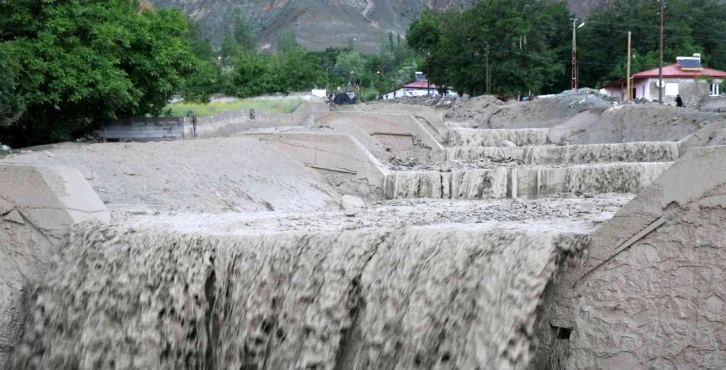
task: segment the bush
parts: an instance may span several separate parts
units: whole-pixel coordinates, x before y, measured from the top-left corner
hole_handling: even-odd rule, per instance
[[[375,88],[369,88],[361,91],[361,97],[362,101],[366,102],[376,100],[380,94],[379,93]]]
[[[15,146],[32,145],[68,140],[82,135],[104,121],[118,118],[161,114],[169,98],[187,88],[187,94],[198,96],[203,94],[190,91],[205,87],[204,78],[185,86],[186,79],[200,71],[200,61],[194,54],[187,37],[188,25],[185,16],[179,11],[140,9],[138,1],[118,0],[87,0],[83,1],[0,1],[0,40],[13,50],[17,63],[24,68],[18,81],[18,93],[25,98],[27,110],[12,126]]]

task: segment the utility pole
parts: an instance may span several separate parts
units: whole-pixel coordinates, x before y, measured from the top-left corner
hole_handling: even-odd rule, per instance
[[[660,45],[659,68],[659,103],[663,105],[663,88],[664,90],[663,81],[663,58],[664,36],[664,13],[665,7],[664,0],[660,0]]]
[[[572,70],[571,75],[572,79],[571,83],[572,89],[572,94],[576,94],[578,89],[577,82],[577,59],[576,46],[577,22],[577,18],[573,18],[573,25],[572,48]]]
[[[626,101],[630,101],[631,95],[631,33],[629,30],[628,35],[628,50],[627,54],[628,58],[627,67],[627,82],[626,87],[627,91],[627,95]]]
[[[486,44],[486,92],[489,96],[491,93],[491,78],[489,62],[489,55],[490,51],[488,41]]]
[[[427,76],[426,75],[427,83],[427,96],[431,95],[430,90],[430,53],[427,49],[426,54]]]

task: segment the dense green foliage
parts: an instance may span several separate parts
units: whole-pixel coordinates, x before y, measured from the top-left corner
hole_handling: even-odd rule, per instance
[[[273,55],[266,54],[244,53],[233,62],[234,68],[231,73],[230,93],[239,97],[249,97],[263,94],[280,93],[287,93],[293,91],[304,91],[316,86],[322,86],[324,82],[324,75],[318,58],[299,47],[295,47],[291,50]]]
[[[408,42],[419,55],[427,60],[426,66],[432,82],[452,86],[461,93],[480,94],[486,90],[486,57],[488,53],[492,79],[492,92],[501,95],[562,92],[570,87],[572,19],[565,2],[547,2],[535,0],[484,0],[468,10],[453,10],[443,13],[425,12],[409,27]],[[585,25],[578,33],[578,65],[580,76],[580,86],[600,87],[612,81],[625,78],[627,61],[627,33],[632,30],[633,56],[631,68],[634,73],[658,67],[660,2],[652,0],[614,0],[598,8],[585,21]],[[696,52],[702,53],[704,65],[718,69],[726,69],[726,5],[718,0],[671,0],[666,3],[665,20],[664,65],[675,63],[675,56],[689,56]]]
[[[0,43],[0,128],[6,127],[15,122],[20,117],[24,110],[21,96],[18,92],[18,80],[20,69],[17,63],[10,55],[6,45]]]
[[[186,38],[188,31],[186,18],[178,11],[153,11],[140,9],[138,2],[125,0],[43,0],[11,0],[0,3],[0,46],[11,49],[15,64],[23,66],[17,78],[16,96],[22,96],[27,108],[21,117],[4,132],[18,144],[31,144],[71,139],[75,135],[82,133],[104,120],[126,117],[160,114],[170,96],[193,86],[186,83],[188,77],[198,73],[200,64]]]
[[[286,52],[290,51],[295,48],[299,47],[297,40],[296,34],[291,30],[286,30],[282,35],[279,40],[277,48],[278,52]]]
[[[634,73],[659,67],[659,36],[660,22],[659,11],[660,3],[656,1],[640,0],[615,0],[610,4],[600,7],[588,18],[578,37],[578,51],[580,58],[580,75],[581,85],[601,86],[615,80],[625,78],[627,59],[627,32],[632,31],[633,60],[631,68]],[[711,68],[726,69],[726,5],[717,0],[670,0],[666,3],[664,35],[664,65],[673,64],[677,56],[689,56],[696,52],[703,53],[703,64]]]
[[[0,120],[0,140],[19,146],[67,140],[84,135],[106,121],[126,117],[162,115],[170,97],[181,94],[189,102],[208,102],[210,93],[221,92],[242,97],[307,90],[331,85],[366,91],[368,98],[375,98],[387,75],[393,76],[400,70],[408,72],[410,68],[400,68],[401,56],[414,59],[399,37],[396,46],[386,47],[386,69],[381,73],[383,55],[366,56],[356,52],[352,41],[349,50],[331,48],[322,53],[307,52],[298,45],[295,34],[291,31],[282,33],[277,54],[259,52],[254,30],[241,14],[237,15],[222,45],[212,45],[204,36],[199,26],[177,11],[142,9],[136,0],[9,0],[0,3]]]
[[[492,78],[492,92],[507,95],[534,93],[555,89],[562,89],[566,83],[566,63],[561,61],[569,51],[567,33],[570,28],[569,12],[565,2],[546,2],[534,0],[484,0],[468,10],[452,10],[445,13],[424,12],[420,18],[412,24],[409,30],[409,43],[418,51],[428,57],[428,66],[431,81],[439,85],[454,86],[460,93],[481,94],[486,90],[486,66],[485,59],[488,51]]]
[[[220,47],[221,60],[226,65],[231,65],[242,53],[252,53],[256,52],[257,46],[255,39],[255,33],[242,14],[236,13],[233,25],[226,33],[226,35]]]

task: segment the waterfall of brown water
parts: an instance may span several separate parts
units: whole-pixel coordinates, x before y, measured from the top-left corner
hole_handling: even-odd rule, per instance
[[[518,161],[523,164],[535,165],[574,164],[617,162],[665,162],[678,160],[679,154],[678,142],[642,142],[638,143],[581,145],[559,146],[538,146],[514,148],[498,147],[466,148],[447,148],[447,160],[466,160],[489,159],[496,161]]]
[[[528,362],[529,341],[533,332],[535,310],[544,289],[564,254],[582,249],[589,237],[572,233],[536,232],[532,230],[441,226],[387,230],[363,230],[338,233],[291,233],[271,235],[188,235],[152,229],[135,230],[86,224],[74,227],[39,291],[25,340],[15,352],[14,369],[90,369],[115,368],[174,369],[411,369],[415,368],[502,369],[524,368]]]
[[[549,129],[451,129],[449,136],[449,145],[453,147],[502,147],[504,140],[509,141],[519,146],[545,145],[548,144],[548,137]]]
[[[572,193],[576,192],[589,193],[637,193],[649,185],[672,165],[672,162],[654,162],[650,163],[614,163],[570,166],[566,167],[520,167],[516,171],[518,194],[523,197],[534,198],[549,196],[559,193]]]
[[[638,193],[653,182],[657,178],[667,170],[672,164],[668,162],[657,162],[655,163],[646,163],[616,164],[601,166],[576,166],[568,168],[567,177],[567,192],[573,192],[577,191],[603,193]]]
[[[433,198],[456,199],[497,199],[506,197],[507,193],[508,176],[509,170],[503,166],[495,169],[486,169],[448,172],[428,171],[422,172],[410,171],[394,172],[388,175],[385,181],[386,195],[388,199],[411,198]]]

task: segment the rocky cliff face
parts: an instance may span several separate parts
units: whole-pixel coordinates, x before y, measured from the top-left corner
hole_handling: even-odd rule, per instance
[[[231,28],[233,16],[236,11],[246,15],[248,20],[257,28],[259,38],[263,48],[274,48],[276,41],[284,30],[291,29],[296,32],[300,44],[309,49],[319,50],[329,46],[346,46],[350,38],[354,39],[359,51],[368,52],[377,52],[381,36],[390,31],[402,35],[410,22],[414,19],[427,7],[439,10],[470,7],[479,0],[233,0],[151,0],[158,8],[179,8],[202,24],[204,32],[214,40],[220,41],[227,30]],[[573,12],[582,15],[604,0],[569,0]]]

